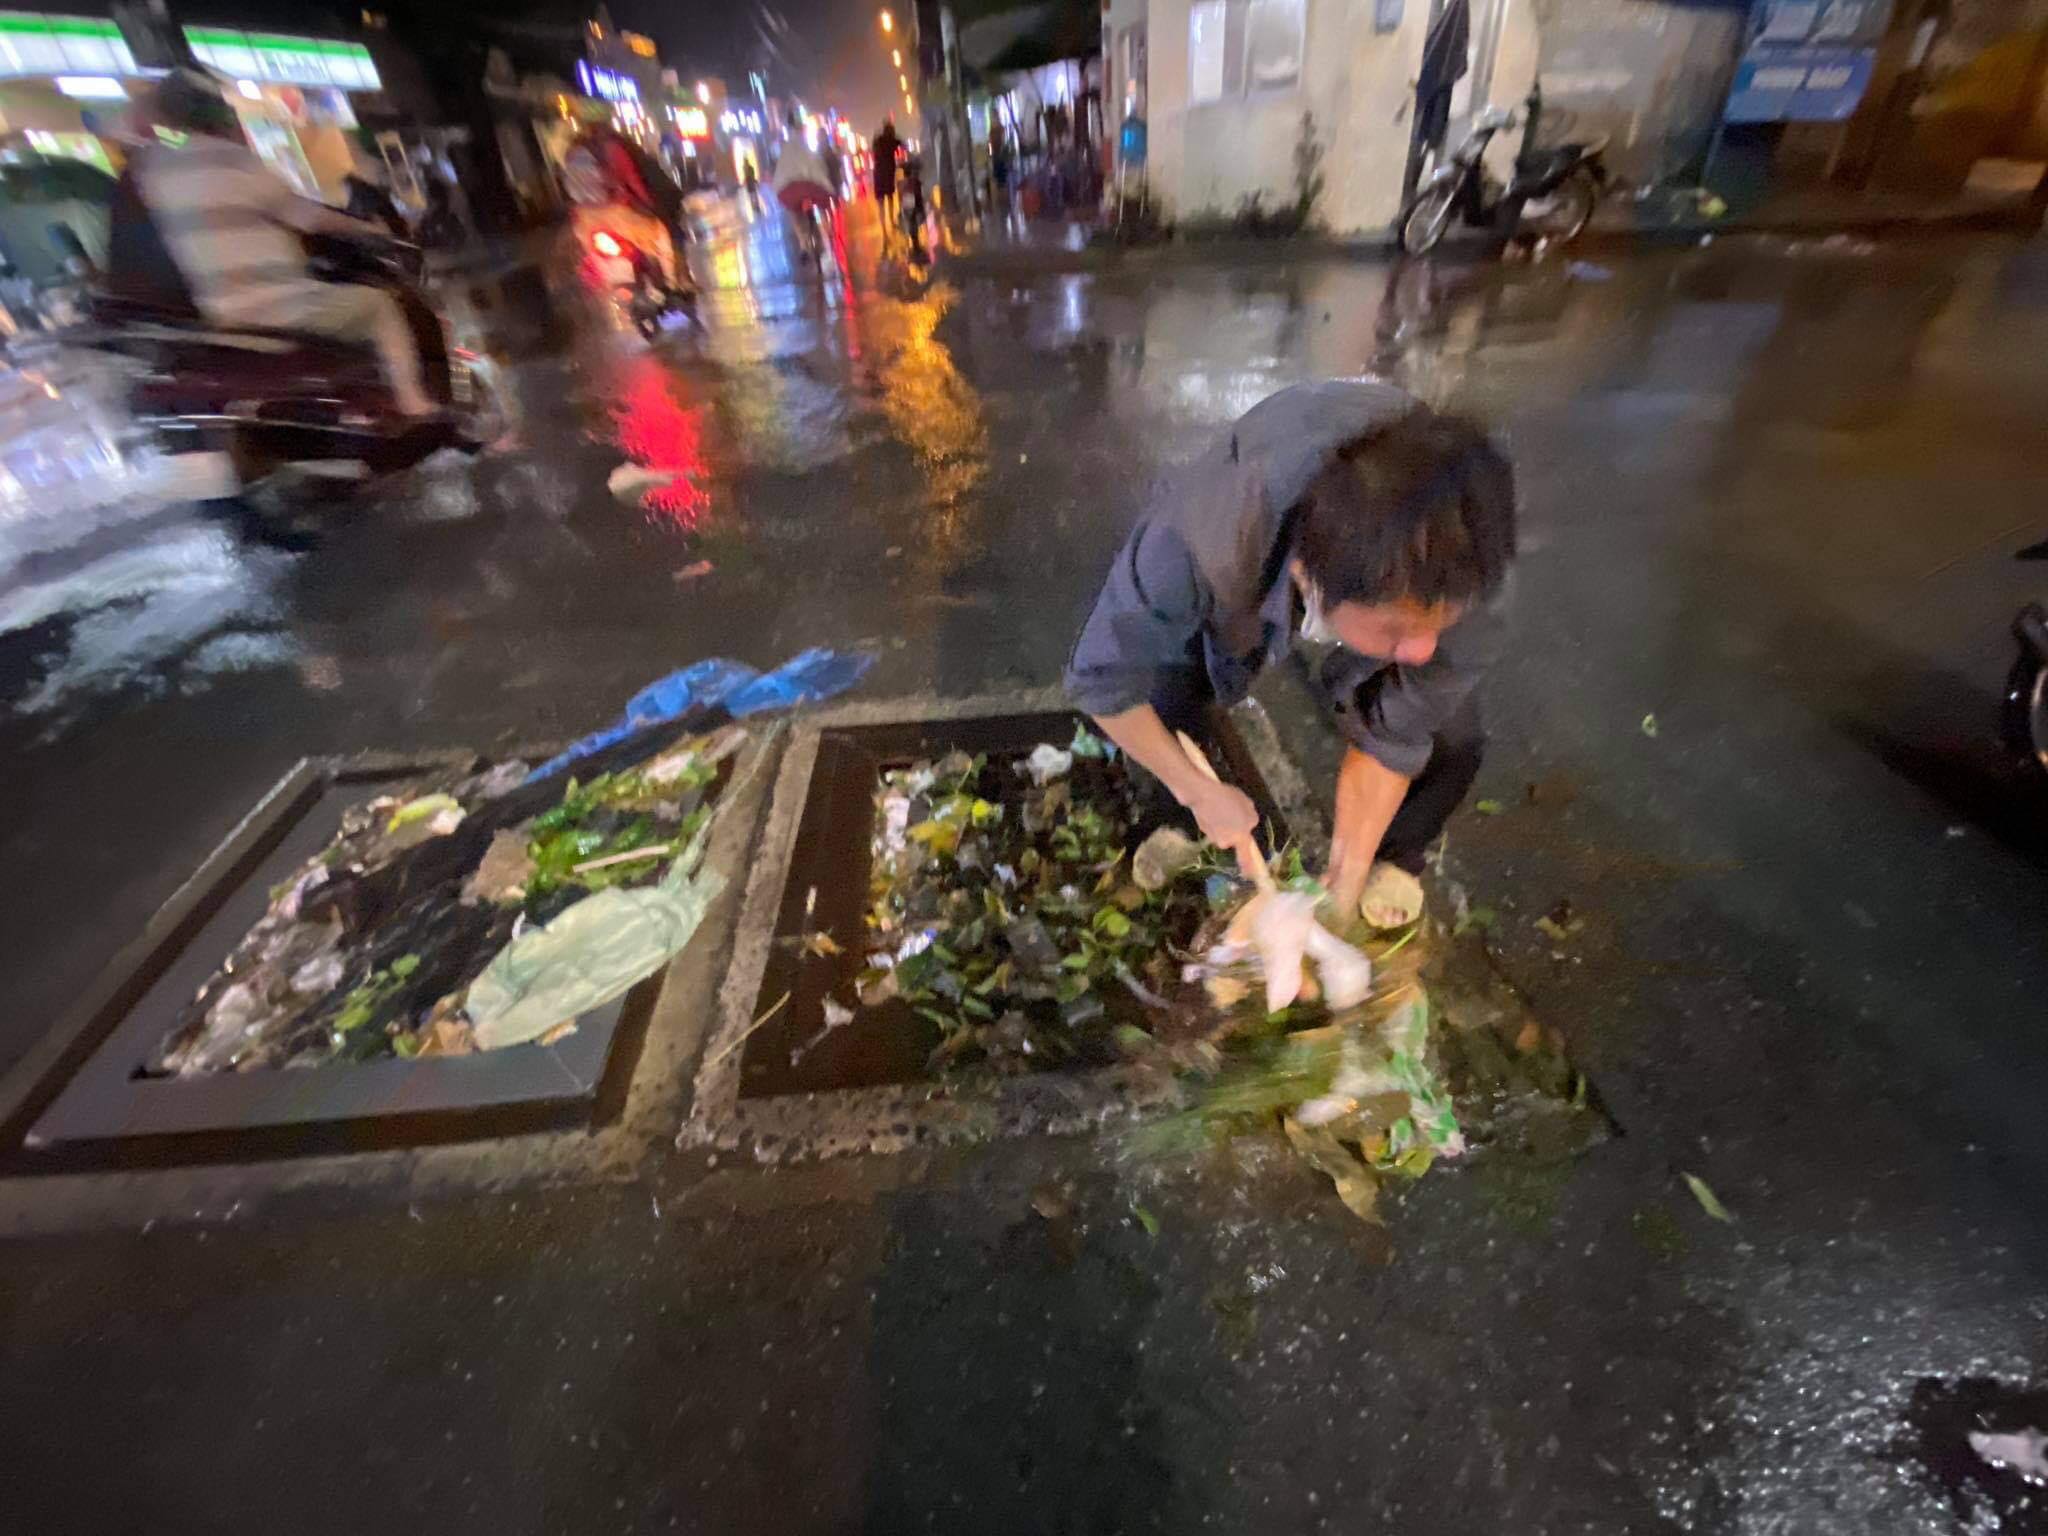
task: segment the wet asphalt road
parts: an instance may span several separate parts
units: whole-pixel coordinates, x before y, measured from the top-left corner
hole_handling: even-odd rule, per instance
[[[669,1155],[628,1183],[408,1203],[402,1190],[332,1194],[218,1221],[12,1240],[0,1257],[0,1413],[21,1529],[574,1531],[1329,1530],[1867,1533],[2041,1528],[2009,1487],[1943,1492],[1918,1439],[1917,1409],[1985,1376],[2015,1388],[2048,1379],[2045,805],[2005,772],[1993,735],[2010,615],[2031,591],[2010,551],[2043,533],[2048,252],[1994,238],[1871,248],[1750,241],[1508,271],[1283,260],[919,284],[871,264],[856,230],[847,281],[797,278],[772,240],[723,241],[708,255],[708,332],[645,351],[594,336],[517,368],[520,442],[343,519],[312,551],[275,550],[179,508],[120,516],[11,565],[0,661],[3,1068],[294,757],[311,751],[528,741],[588,727],[649,676],[708,653],[768,664],[811,644],[877,648],[871,694],[1048,683],[1149,473],[1282,383],[1376,368],[1495,423],[1518,462],[1527,511],[1518,650],[1487,692],[1497,742],[1479,790],[1504,809],[1455,823],[1450,872],[1496,912],[1501,961],[1592,1074],[1624,1134],[1565,1170],[1487,1163],[1425,1179],[1392,1218],[1392,1262],[1310,1175],[1258,1144],[1213,1165],[1132,1173],[1079,1139],[761,1171]],[[690,474],[651,512],[609,497],[605,478],[626,456]],[[1284,676],[1268,700],[1304,760],[1332,753]],[[1585,929],[1554,947],[1531,924],[1567,898]],[[1688,1195],[1681,1173],[1701,1175],[1740,1219],[1718,1225]],[[1048,1227],[1030,1194],[1064,1179],[1073,1221]]]

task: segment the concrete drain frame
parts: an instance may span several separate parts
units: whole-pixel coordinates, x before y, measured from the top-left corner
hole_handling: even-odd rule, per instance
[[[433,773],[472,770],[491,759],[472,751],[303,758],[265,795],[133,942],[115,958],[64,1025],[9,1079],[9,1102],[0,1103],[7,1173],[56,1174],[387,1151],[545,1131],[595,1128],[618,1116],[668,967],[621,998],[578,1019],[576,1031],[551,1046],[528,1045],[469,1056],[364,1062],[179,1078],[143,1076],[139,1067],[183,1003],[266,908],[269,888],[327,842],[345,806]],[[741,773],[762,750],[757,741],[742,752]]]
[[[1057,688],[957,699],[860,702],[799,719],[783,754],[732,938],[732,956],[718,996],[718,1012],[696,1076],[690,1115],[678,1137],[678,1146],[747,1151],[762,1162],[910,1148],[915,1145],[1021,1134],[1079,1132],[1168,1099],[1172,1085],[1151,1074],[1120,1066],[947,1083],[922,1079],[780,1093],[749,1094],[744,1076],[748,1045],[764,1013],[763,987],[776,963],[776,946],[805,908],[793,880],[803,860],[802,836],[815,796],[839,789],[835,806],[843,816],[857,807],[863,857],[872,831],[872,781],[857,796],[821,778],[821,756],[846,739],[880,743],[882,763],[947,750],[956,736],[981,745],[1011,724],[1054,716],[1076,718]],[[1218,734],[1229,769],[1316,859],[1327,850],[1323,817],[1261,708],[1252,702],[1227,713]],[[1025,751],[1044,734],[1026,734],[1018,750]],[[914,739],[915,751],[890,750]]]

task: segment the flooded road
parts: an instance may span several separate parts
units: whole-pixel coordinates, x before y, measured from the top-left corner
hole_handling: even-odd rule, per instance
[[[563,354],[513,360],[514,440],[333,510],[317,539],[283,545],[161,494],[0,501],[0,868],[0,1069],[17,1058],[290,761],[313,752],[554,740],[596,725],[646,679],[707,654],[768,666],[811,644],[878,651],[870,696],[1049,683],[1150,478],[1275,387],[1374,370],[1493,423],[1516,461],[1526,514],[1516,648],[1486,693],[1495,743],[1478,792],[1502,809],[1454,822],[1448,871],[1490,912],[1500,963],[1595,1079],[1623,1134],[1568,1170],[1489,1165],[1431,1177],[1396,1215],[1385,1268],[1313,1183],[1245,1148],[1231,1167],[1129,1171],[1083,1140],[775,1171],[660,1168],[639,1184],[405,1210],[377,1197],[242,1225],[13,1243],[0,1302],[1,1403],[41,1526],[109,1529],[140,1508],[220,1530],[259,1520],[271,1482],[235,1474],[256,1457],[309,1495],[314,1530],[389,1518],[452,1529],[753,1530],[939,1529],[1855,1532],[1991,1530],[2030,1518],[2011,1485],[1940,1474],[1970,1416],[1917,1409],[2042,1384],[2048,1267],[2048,1065],[2038,1035],[2048,991],[2048,802],[2009,775],[1994,736],[2010,619],[2035,581],[2010,553],[2048,531],[2048,253],[1997,238],[1886,245],[1752,240],[1510,269],[1271,259],[1233,265],[1135,260],[1091,274],[930,276],[884,260],[858,213],[810,270],[774,221],[727,208],[695,251],[704,323],[651,345],[583,323]],[[1264,697],[1304,761],[1335,756],[1286,675]],[[1072,1189],[1079,1253],[1048,1246],[1030,1192],[1050,1180]],[[1586,922],[1568,945],[1533,926],[1564,899]],[[1737,1219],[1714,1221],[1687,1190],[1700,1177]],[[104,470],[86,424],[80,485]]]

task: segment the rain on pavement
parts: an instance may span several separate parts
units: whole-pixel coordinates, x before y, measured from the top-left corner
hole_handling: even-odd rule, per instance
[[[813,274],[772,222],[727,212],[695,253],[705,322],[651,346],[584,326],[563,353],[515,363],[516,436],[476,464],[431,465],[391,495],[337,504],[317,540],[281,544],[142,487],[0,503],[0,749],[8,762],[0,1069],[13,1062],[292,759],[312,752],[535,741],[594,726],[646,678],[706,654],[768,665],[812,644],[878,650],[870,695],[1047,684],[1150,475],[1281,384],[1377,370],[1492,422],[1517,462],[1526,514],[1516,651],[1487,687],[1495,747],[1479,789],[1506,809],[1454,823],[1449,870],[1496,919],[1501,962],[1595,1078],[1623,1134],[1567,1170],[1485,1164],[1426,1183],[1393,1218],[1390,1264],[1301,1171],[1256,1146],[1196,1167],[1131,1171],[1084,1138],[763,1171],[680,1154],[615,1186],[516,1191],[414,1206],[388,1188],[178,1225],[13,1239],[0,1292],[0,1401],[25,1529],[237,1529],[294,1500],[303,1528],[726,1530],[966,1529],[1383,1529],[1885,1532],[1997,1529],[1998,1508],[1930,1472],[1916,1412],[1978,1378],[2040,1383],[2044,1285],[2043,808],[2000,764],[1994,722],[2011,614],[2033,592],[2010,552],[2044,531],[2038,424],[2048,403],[2048,255],[1998,238],[1864,246],[1746,239],[1601,257],[1606,271],[1275,257],[1030,276],[877,263],[873,227],[851,219]],[[60,395],[8,400],[10,470],[41,475],[114,428],[49,413],[95,396],[59,369]],[[1267,701],[1311,766],[1335,753],[1283,676]],[[675,474],[640,506],[605,489],[624,461]],[[1079,1237],[1049,1244],[1031,1196],[1053,1186]],[[1562,949],[1531,925],[1564,899],[1587,926]],[[1711,1221],[1680,1179],[1701,1177],[1738,1219]]]

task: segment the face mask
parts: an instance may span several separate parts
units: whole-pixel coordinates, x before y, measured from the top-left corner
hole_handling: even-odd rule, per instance
[[[1313,581],[1301,581],[1300,586],[1304,604],[1304,611],[1300,629],[1301,638],[1312,643],[1325,644],[1341,644],[1340,638],[1329,623],[1318,586]]]

